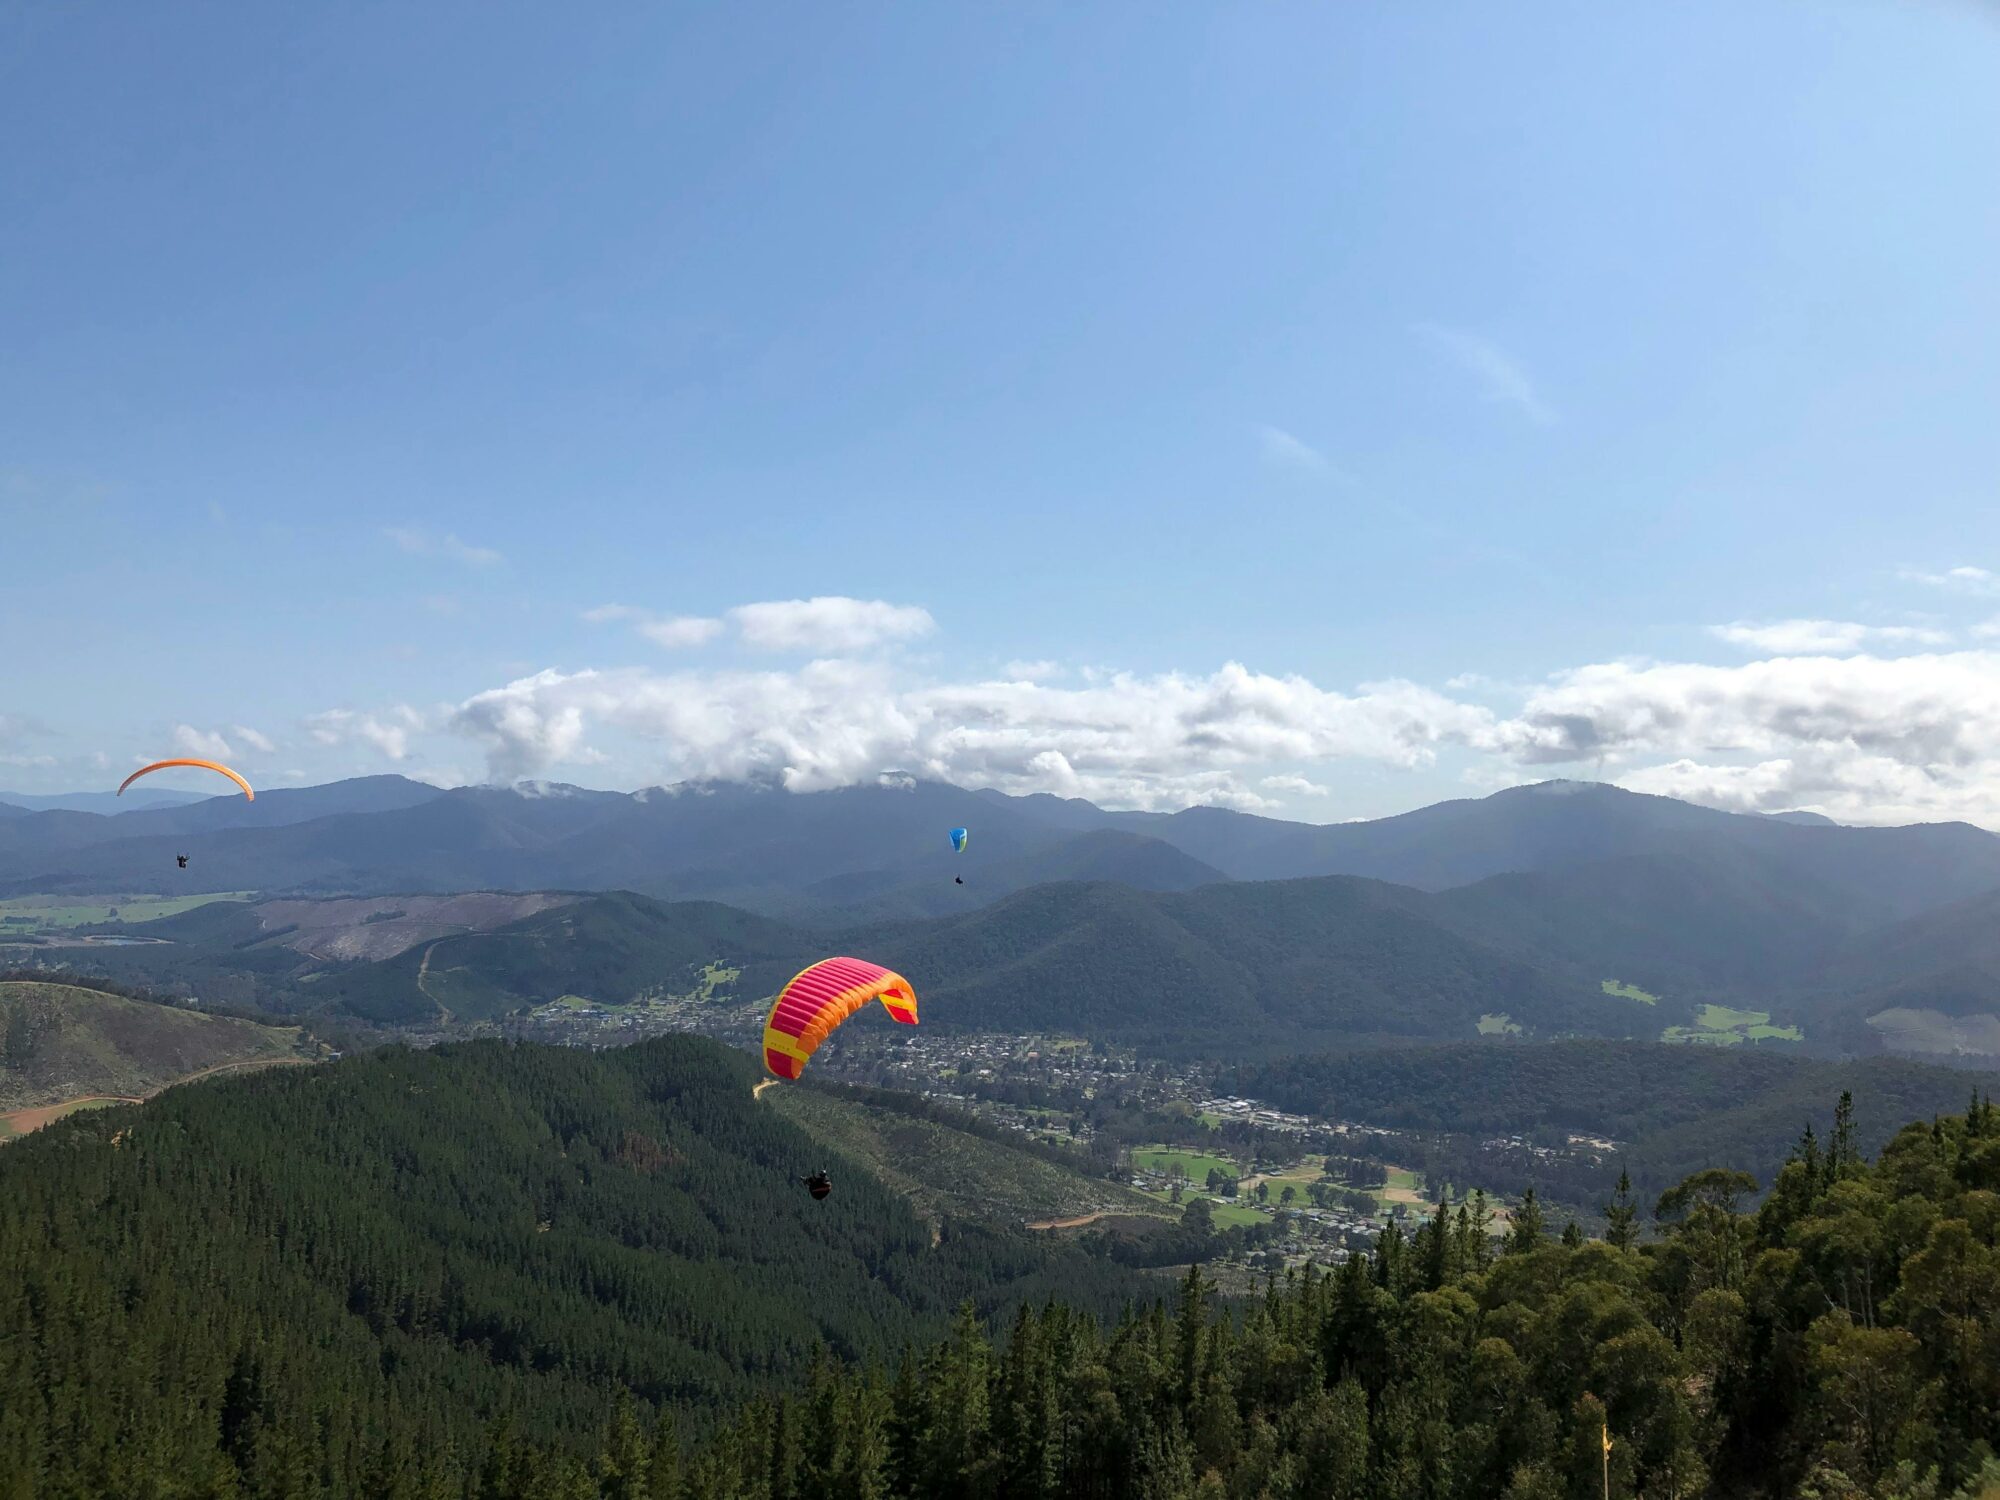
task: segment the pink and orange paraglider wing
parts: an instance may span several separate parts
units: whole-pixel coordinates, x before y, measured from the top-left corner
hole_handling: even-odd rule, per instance
[[[916,997],[910,983],[899,974],[872,963],[849,957],[835,957],[819,961],[799,973],[779,993],[768,1016],[764,1036],[764,1057],[768,1069],[779,1078],[797,1080],[806,1062],[836,1027],[872,1000],[879,999],[897,1023],[917,1025]]]
[[[243,791],[247,799],[254,801],[255,792],[245,778],[225,765],[205,759],[167,759],[144,766],[127,777],[118,789],[118,796],[137,779],[157,770],[175,767],[188,767],[206,769],[216,772],[235,782]]]

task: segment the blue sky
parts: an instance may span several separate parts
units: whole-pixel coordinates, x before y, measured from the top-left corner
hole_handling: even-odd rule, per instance
[[[1372,815],[1548,774],[1596,775],[1731,806],[1814,806],[1857,819],[1959,816],[2000,823],[2000,672],[1979,629],[2000,607],[2000,121],[2000,25],[1983,5],[1732,4],[1139,7],[346,6],[309,15],[256,6],[13,6],[0,24],[0,335],[0,785],[33,792],[96,784],[140,758],[207,743],[273,783],[391,769],[447,781],[531,775],[609,786],[770,771],[809,787],[899,767],[1157,807],[1211,799],[1319,820]]]

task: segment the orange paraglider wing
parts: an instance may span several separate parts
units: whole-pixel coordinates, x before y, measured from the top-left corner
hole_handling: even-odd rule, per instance
[[[900,975],[878,965],[850,957],[834,957],[817,962],[796,975],[778,994],[768,1017],[763,1040],[765,1065],[775,1076],[789,1080],[799,1079],[806,1061],[834,1029],[872,1000],[879,999],[897,1023],[917,1025],[916,997],[910,983]]]
[[[213,761],[201,759],[168,759],[144,766],[127,777],[118,789],[118,796],[137,779],[157,770],[175,767],[191,767],[211,770],[229,778],[241,788],[247,799],[254,801],[254,790],[243,776],[226,766]]]

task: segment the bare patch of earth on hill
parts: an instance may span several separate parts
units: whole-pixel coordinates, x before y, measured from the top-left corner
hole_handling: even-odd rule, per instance
[[[574,903],[576,896],[541,892],[519,893],[477,892],[465,894],[282,900],[260,903],[255,909],[262,930],[275,933],[285,929],[283,945],[316,959],[344,961],[389,959],[423,942],[465,933],[487,931],[555,907]]]

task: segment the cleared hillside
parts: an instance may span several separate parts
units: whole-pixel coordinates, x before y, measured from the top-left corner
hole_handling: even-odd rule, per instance
[[[39,1107],[90,1095],[143,1097],[189,1076],[228,1066],[289,1060],[300,1056],[300,1030],[198,1012],[64,984],[0,981],[0,1112]]]
[[[763,1091],[763,1102],[835,1150],[865,1164],[876,1177],[900,1193],[929,1218],[974,1217],[1015,1224],[1104,1213],[1163,1217],[1161,1204],[1118,1183],[1087,1176],[1031,1152],[910,1111],[907,1100],[874,1101],[860,1091],[778,1085]]]

